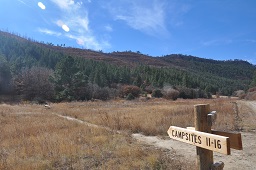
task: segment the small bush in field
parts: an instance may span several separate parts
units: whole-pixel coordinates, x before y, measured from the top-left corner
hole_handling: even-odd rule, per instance
[[[245,97],[246,100],[256,100],[256,91],[252,91],[254,92],[248,92],[246,96]]]
[[[146,86],[144,90],[145,91],[149,94],[152,94],[153,90],[154,92],[154,87],[150,85],[151,86]]]
[[[177,90],[170,88],[166,90],[164,96],[167,100],[168,99],[177,100],[177,99],[179,96],[180,92]]]
[[[238,99],[244,99],[246,95],[245,96],[245,91],[243,90],[238,90],[233,93],[233,96],[238,97],[240,98]]]
[[[240,95],[239,98],[240,99],[245,99],[246,95],[247,94],[242,94],[244,95]]]
[[[123,97],[127,96],[131,93],[134,97],[139,97],[141,91],[139,87],[132,85],[125,85],[127,86],[123,86],[120,93],[121,97]]]
[[[129,93],[126,98],[126,100],[134,100],[136,98],[130,93]]]
[[[192,89],[185,87],[179,87],[178,90],[180,93],[179,92],[179,97],[185,99],[193,99],[194,98],[193,89]]]
[[[93,98],[96,99],[103,100],[104,101],[109,99],[110,97],[109,91],[108,88],[98,88],[94,93]]]
[[[152,97],[160,98],[163,97],[163,94],[161,90],[157,89],[155,90],[153,90],[152,95]]]
[[[256,91],[256,87],[255,87],[248,89],[248,92],[252,92]]]
[[[255,87],[248,89],[247,93],[243,96],[241,96],[245,98],[243,99],[250,100],[256,100],[256,87]]]

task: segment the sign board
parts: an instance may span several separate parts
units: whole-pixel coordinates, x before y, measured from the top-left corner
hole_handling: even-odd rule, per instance
[[[192,130],[187,129],[174,126],[170,126],[170,127],[167,132],[170,137],[170,138],[183,142],[190,144],[206,149],[221,153],[225,154],[230,155],[230,142],[228,137],[221,136],[207,133],[198,131]]]
[[[212,134],[228,137],[229,137],[230,141],[230,148],[238,150],[242,150],[243,149],[242,144],[242,140],[241,133],[232,132],[228,132],[213,130],[212,128],[211,132],[212,130]],[[193,127],[187,127],[187,129],[191,130],[195,130],[195,128]]]

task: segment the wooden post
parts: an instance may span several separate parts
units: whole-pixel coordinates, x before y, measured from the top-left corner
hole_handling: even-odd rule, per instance
[[[208,113],[210,113],[210,105],[208,104],[202,104],[198,105],[195,105],[194,108],[195,126],[195,130],[204,132],[208,133],[211,133],[211,124],[210,124],[208,119],[207,118]],[[196,163],[197,167],[198,170],[210,170],[213,164],[213,151],[198,147],[196,147],[197,157]]]

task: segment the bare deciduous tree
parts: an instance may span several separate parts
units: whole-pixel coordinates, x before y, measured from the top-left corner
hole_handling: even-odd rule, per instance
[[[53,73],[53,71],[49,69],[41,67],[33,67],[29,69],[28,68],[24,69],[19,76],[15,78],[15,84],[17,89],[19,89],[20,93],[23,94],[26,99],[31,100],[35,99],[40,100],[51,100],[54,94],[54,87],[52,83],[51,83],[49,79],[50,77]]]

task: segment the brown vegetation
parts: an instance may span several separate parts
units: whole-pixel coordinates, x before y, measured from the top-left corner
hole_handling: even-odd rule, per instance
[[[194,105],[202,103],[209,103],[212,110],[216,110],[218,114],[217,123],[214,127],[216,129],[229,130],[233,130],[240,125],[236,125],[236,112],[234,109],[233,99],[223,99],[208,100],[196,99],[198,100],[184,100],[170,101],[162,99],[151,99],[146,102],[130,101],[120,100],[115,102],[111,101],[105,102],[97,102],[75,103],[64,103],[58,104],[58,109],[53,111],[63,115],[67,115],[73,117],[92,123],[109,127],[116,130],[123,130],[135,133],[139,132],[148,135],[166,135],[166,131],[170,125],[180,126],[181,127],[194,126],[193,121],[194,117],[193,110]]]
[[[129,95],[130,94],[134,96],[135,97],[139,97],[140,93],[140,91],[141,91],[139,87],[132,85],[124,85],[126,86],[122,86],[120,93],[120,97],[125,97]]]
[[[242,119],[247,117],[237,111],[246,108],[238,108],[236,100],[228,98],[220,98],[218,99],[204,100],[200,99],[194,100],[181,100],[171,101],[163,99],[151,99],[144,102],[137,99],[132,101],[120,100],[111,101],[79,102],[52,104],[50,109],[46,109],[40,105],[25,104],[11,106],[4,104],[0,105],[0,121],[1,125],[0,148],[0,169],[187,169],[191,164],[185,160],[181,160],[172,153],[152,148],[136,142],[129,134],[139,132],[148,135],[167,136],[166,132],[170,125],[180,126],[181,127],[194,126],[193,122],[194,118],[193,111],[194,105],[198,104],[209,103],[212,110],[216,110],[218,116],[213,128],[220,130],[238,130],[244,127]],[[108,128],[98,128],[94,126],[91,127],[81,123],[64,119],[64,118],[56,116],[56,114],[73,117],[80,120],[103,126]],[[121,129],[121,133],[116,132]]]
[[[86,105],[91,103],[65,103],[53,105],[54,109],[44,109],[43,106],[27,104],[12,106],[4,104],[0,105],[0,120],[1,124],[0,149],[0,169],[18,169],[22,170],[33,169],[186,169],[179,160],[175,159],[174,155],[170,155],[164,152],[136,143],[128,134],[118,134],[113,131],[109,131],[99,128],[91,127],[75,122],[64,119],[53,114],[53,111],[66,114],[70,111],[73,115],[77,111],[86,109]],[[99,103],[99,108],[103,103]],[[98,115],[100,120],[102,116]],[[96,102],[92,104],[98,104]]]
[[[256,100],[256,87],[255,87],[248,89],[248,91],[246,95],[243,97],[247,100]]]

